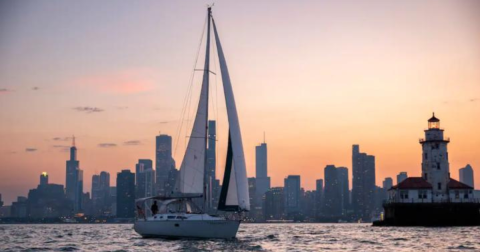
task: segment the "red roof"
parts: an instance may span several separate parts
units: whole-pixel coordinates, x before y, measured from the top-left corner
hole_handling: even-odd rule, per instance
[[[398,184],[392,187],[392,189],[432,189],[432,188],[431,184],[421,177],[408,177],[408,178],[404,180]]]
[[[421,177],[410,177],[396,185],[391,188],[392,189],[432,189],[432,188],[431,184]],[[469,186],[454,179],[450,178],[450,180],[447,186],[450,189],[473,189],[473,188]]]
[[[453,189],[473,189],[473,187],[470,187],[470,186],[460,182],[451,178],[450,179],[450,180],[447,186],[448,188]]]

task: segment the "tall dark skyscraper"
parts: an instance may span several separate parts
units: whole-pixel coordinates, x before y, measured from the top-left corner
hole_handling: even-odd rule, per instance
[[[48,176],[47,172],[42,172],[40,176],[40,186],[43,186],[48,185]]]
[[[337,169],[334,165],[327,165],[324,170],[325,187],[324,188],[324,204],[323,215],[330,218],[339,217],[342,213],[342,203],[341,186],[339,180],[339,173]]]
[[[172,156],[172,137],[167,135],[162,135],[156,136],[156,167],[155,165],[156,173],[156,191],[158,195],[167,195],[170,189],[169,182],[169,174],[172,168],[175,168]]]
[[[153,164],[152,160],[148,159],[139,159],[136,165],[136,190],[135,192],[136,198],[141,198],[153,196],[155,195],[155,172],[153,169]]]
[[[96,216],[105,216],[109,215],[111,211],[110,188],[110,173],[103,171],[98,175],[92,175],[92,188],[91,192],[92,192],[91,196],[93,207],[93,214]]]
[[[346,215],[348,210],[350,207],[349,187],[348,168],[344,167],[337,167],[337,176],[339,184],[340,190],[341,213],[344,217]]]
[[[285,215],[284,209],[285,205],[285,201],[284,188],[280,187],[274,187],[265,193],[265,200],[263,208],[264,216],[265,220],[279,220],[284,219]]]
[[[468,164],[467,163],[466,167],[459,169],[459,176],[460,182],[461,182],[474,188],[474,172],[472,167]]]
[[[117,204],[116,205],[117,209],[116,214],[118,218],[134,218],[135,214],[134,215],[135,207],[135,174],[130,172],[130,170],[123,170],[119,173],[117,173],[117,184],[116,188],[117,192],[116,199]]]
[[[70,160],[66,160],[66,197],[73,202],[74,212],[82,212],[83,185],[83,172],[79,166],[79,162],[77,159],[77,149],[75,145],[75,138],[73,138],[72,146],[70,149]]]
[[[264,195],[270,188],[270,177],[268,177],[268,166],[267,145],[265,142],[255,147],[256,153],[256,175],[255,186],[256,190],[255,195],[255,202],[257,207],[261,208],[263,204],[262,203],[262,199]],[[259,211],[263,212],[260,208]]]
[[[288,177],[284,179],[284,185],[285,207],[285,211],[288,217],[291,218],[296,216],[300,211],[301,184],[301,180],[299,175],[289,175]]]
[[[358,145],[353,145],[352,152],[352,205],[356,217],[365,221],[370,221],[373,214],[375,203],[375,157],[371,155],[367,155],[366,153],[360,153]]]
[[[324,183],[323,179],[317,179],[316,181],[315,200],[315,217],[318,218],[321,216],[322,216],[324,195]]]

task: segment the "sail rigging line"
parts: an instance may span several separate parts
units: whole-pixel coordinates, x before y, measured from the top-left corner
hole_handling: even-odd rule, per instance
[[[187,109],[189,102],[187,101],[191,100],[192,90],[194,79],[195,74],[195,70],[191,73],[190,77],[189,84],[186,95],[185,95],[184,99],[180,116],[180,123],[177,129],[176,133],[176,137],[177,137],[173,154],[174,157],[176,153],[178,148],[178,144],[180,139],[181,131],[182,130],[185,117],[185,113]],[[204,22],[202,31],[198,45],[196,55],[193,66],[193,70],[196,67],[200,53],[202,43],[204,35],[207,22],[207,17]],[[187,126],[189,125],[186,125],[186,133],[188,128]]]

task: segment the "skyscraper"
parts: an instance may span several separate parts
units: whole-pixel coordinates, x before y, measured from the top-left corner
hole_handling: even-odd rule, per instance
[[[274,187],[265,193],[265,200],[263,208],[264,214],[264,218],[267,220],[279,220],[284,219],[284,213],[285,201],[284,188],[280,187]]]
[[[459,174],[460,182],[461,182],[472,187],[476,187],[474,185],[474,172],[472,167],[468,164],[467,163],[466,167],[459,169]]]
[[[117,209],[116,214],[118,218],[134,218],[135,204],[135,174],[130,172],[130,170],[126,169],[117,174],[117,184],[116,188],[117,192],[116,199],[117,204],[116,205]]]
[[[360,153],[359,146],[357,145],[353,145],[352,152],[352,204],[355,215],[357,218],[365,220],[371,220],[374,208],[375,200],[375,157],[371,155],[367,155],[366,153]]]
[[[339,174],[336,167],[333,165],[327,165],[324,170],[325,187],[324,188],[324,204],[323,215],[330,218],[335,217],[339,217],[342,213],[341,206],[342,202],[341,197],[341,188],[339,180]]]
[[[73,138],[72,146],[70,149],[70,160],[66,160],[66,197],[73,202],[74,212],[79,212],[82,210],[83,186],[83,172],[79,166],[79,162],[77,159],[77,149],[75,145],[75,138]]]
[[[318,219],[321,215],[322,217],[323,205],[323,196],[324,194],[323,179],[317,179],[316,182],[315,201],[315,217]]]
[[[349,184],[348,168],[344,167],[337,167],[337,176],[340,189],[340,195],[341,215],[346,216],[347,212],[350,207]]]
[[[255,202],[258,207],[262,207],[262,199],[264,195],[270,188],[270,177],[268,177],[268,168],[267,149],[267,145],[265,142],[255,147],[256,149],[256,182]]]
[[[47,172],[42,172],[40,176],[40,186],[44,186],[48,184],[48,176]]]
[[[383,189],[385,190],[389,190],[393,185],[393,179],[390,177],[386,177],[383,182]]]
[[[153,168],[153,164],[152,160],[148,159],[139,159],[136,165],[136,188],[135,192],[136,198],[142,198],[147,197],[154,196],[155,192],[155,176]]]
[[[393,184],[393,179],[389,177],[386,177],[383,182],[383,196],[382,194],[381,198],[386,199],[388,199],[388,190],[392,188]]]
[[[397,176],[397,184],[398,184],[405,180],[405,178],[406,180],[408,176],[407,172],[400,172]]]
[[[110,173],[103,171],[98,175],[92,175],[92,188],[91,192],[92,192],[91,196],[93,207],[93,214],[96,216],[105,216],[110,215],[111,210],[110,187]]]
[[[284,179],[284,187],[285,207],[285,211],[288,217],[290,218],[295,217],[299,214],[300,210],[300,192],[301,188],[300,177],[299,175],[289,175],[288,177]]]
[[[172,155],[172,140],[171,136],[160,134],[162,135],[156,136],[156,167],[155,165],[156,173],[156,191],[158,195],[166,195],[168,191],[168,182],[170,170],[174,167]]]

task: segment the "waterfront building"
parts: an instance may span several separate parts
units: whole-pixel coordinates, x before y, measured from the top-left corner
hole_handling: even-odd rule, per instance
[[[117,196],[117,191],[116,187],[110,187],[110,194],[109,192],[110,200],[110,212],[108,216],[116,216],[117,208],[117,199],[116,194]]]
[[[134,218],[135,214],[135,174],[130,171],[131,170],[126,169],[117,174],[116,195],[116,203],[117,201],[116,208],[117,206],[116,216],[119,218]]]
[[[79,162],[77,159],[77,149],[75,145],[75,138],[73,137],[72,147],[70,149],[70,159],[66,161],[66,197],[73,202],[73,210],[76,214],[82,211],[82,206],[81,206],[83,195],[83,171],[80,169]]]
[[[17,199],[17,201],[13,202],[12,201],[11,210],[11,217],[16,218],[27,218],[28,216],[28,211],[27,198],[22,196],[18,196]]]
[[[64,187],[63,185],[52,184],[48,184],[48,177],[46,173],[42,173],[40,176],[40,182],[37,188],[29,190],[27,203],[27,216],[34,219],[49,218],[56,218],[66,216],[70,216],[72,212],[72,202],[66,198]]]
[[[135,194],[136,198],[150,197],[155,195],[155,172],[153,169],[153,164],[152,160],[148,159],[139,159],[136,165],[136,185]]]
[[[288,218],[295,218],[300,212],[300,200],[301,192],[300,194],[301,187],[300,176],[298,175],[289,175],[288,177],[284,179],[284,186],[285,208],[285,212]]]
[[[375,201],[375,157],[364,153],[360,153],[359,145],[353,145],[352,152],[352,205],[354,212],[356,218],[367,221],[372,220]]]
[[[403,181],[408,178],[408,176],[407,172],[400,172],[397,176],[397,184],[401,183]]]
[[[342,216],[346,216],[348,211],[350,207],[349,185],[348,170],[348,168],[344,167],[336,167],[337,171],[338,185],[340,189],[341,214]]]
[[[459,176],[460,182],[461,182],[474,188],[474,172],[472,167],[468,164],[463,168],[459,169]]]
[[[323,179],[317,179],[316,181],[315,200],[314,209],[315,207],[315,217],[316,219],[320,218],[321,215],[322,217],[323,207],[323,196],[324,194]]]
[[[0,194],[0,207],[2,207],[4,203],[2,200],[2,194]]]
[[[285,219],[285,201],[284,188],[282,187],[274,187],[265,193],[264,208],[263,206],[264,216],[265,220],[281,220]]]
[[[110,173],[103,171],[98,175],[92,175],[92,184],[91,197],[93,212],[92,210],[94,216],[109,216],[111,211],[111,207],[110,190]]]
[[[422,177],[409,177],[391,188],[389,192],[388,204],[385,205],[385,219],[384,223],[388,225],[433,225],[437,226],[452,225],[480,225],[480,205],[473,195],[473,187],[450,178],[449,161],[447,146],[451,139],[444,137],[444,130],[440,128],[440,120],[433,115],[428,121],[428,129],[425,130],[425,138],[419,140],[422,147]]]
[[[171,173],[171,169],[176,167],[175,166],[172,156],[172,137],[168,135],[161,134],[158,136],[156,136],[156,152],[155,156],[156,158],[156,163],[155,167],[156,171],[156,195],[167,195],[171,187],[169,181],[169,174]]]
[[[323,217],[330,219],[339,218],[342,214],[342,196],[340,183],[339,178],[339,173],[337,169],[334,165],[327,165],[324,170],[325,187],[324,188],[324,202]]]

